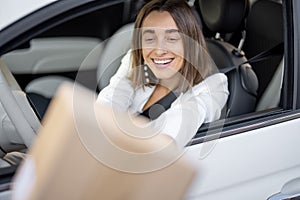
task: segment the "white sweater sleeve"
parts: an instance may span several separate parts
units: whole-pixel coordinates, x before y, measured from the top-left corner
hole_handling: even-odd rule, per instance
[[[167,110],[159,117],[152,122],[156,130],[161,133],[166,134],[174,138],[178,146],[183,148],[194,136],[201,125],[205,122],[210,122],[218,119],[221,115],[221,111],[225,104],[227,100],[229,93],[227,87],[227,77],[223,74],[219,73],[211,76],[207,78],[202,82],[198,85],[193,87],[191,91],[189,91],[182,95],[172,104],[171,108]]]
[[[132,101],[134,94],[134,88],[132,87],[130,79],[128,77],[131,67],[130,52],[128,52],[123,58],[121,62],[121,64],[118,70],[114,76],[110,79],[110,82],[108,86],[101,90],[96,101],[101,103],[108,104],[123,111],[127,111],[132,102]]]

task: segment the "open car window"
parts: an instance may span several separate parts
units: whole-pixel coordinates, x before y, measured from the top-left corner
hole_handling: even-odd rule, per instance
[[[100,61],[96,59],[101,56],[109,38],[125,24],[132,23],[138,6],[132,2],[113,1],[105,4],[93,2],[75,7],[49,19],[33,28],[34,32],[30,31],[22,34],[23,36],[9,47],[9,43],[4,46],[2,58],[14,74],[22,88],[30,92],[34,92],[44,90],[30,83],[38,81],[36,85],[47,86],[49,93],[42,92],[49,100],[55,91],[59,81],[45,80],[40,78],[49,76],[62,77],[72,81],[79,77],[78,70],[83,61],[96,46],[101,46],[90,66],[81,71],[81,77],[79,81],[97,92],[97,66]],[[239,96],[249,95],[249,99],[256,97],[248,102],[238,98],[232,104],[232,108],[226,107],[221,119],[201,126],[193,141],[193,144],[208,138],[214,138],[214,134],[224,132],[220,137],[237,133],[261,127],[261,122],[271,119],[275,119],[282,114],[291,109],[291,101],[286,95],[291,88],[293,83],[286,81],[291,75],[293,68],[285,62],[287,49],[281,53],[271,54],[268,58],[248,64],[244,67],[246,71],[237,79],[245,93],[231,91],[232,94]],[[227,33],[219,33],[215,30],[211,30],[205,19],[201,5],[197,0],[193,5],[195,10],[198,14],[205,36],[212,45],[223,45],[226,50],[237,50],[244,54],[246,61],[262,53],[266,52],[282,42],[285,49],[287,44],[286,37],[287,26],[284,20],[284,2],[267,0],[252,1],[244,17],[245,24],[233,32]],[[244,105],[252,104],[250,109],[239,114],[228,115],[233,109],[242,110],[244,106],[237,107],[238,104]],[[249,78],[248,65],[249,65],[257,78],[257,86],[250,81],[245,81],[245,77]],[[234,64],[242,64],[243,59],[234,59]],[[222,58],[217,54],[215,61],[217,65]],[[132,11],[130,17],[125,17],[128,11]],[[263,12],[264,18],[259,18]],[[216,46],[211,46],[213,52]],[[109,23],[106,16],[110,17]],[[265,12],[265,8],[271,12]],[[235,85],[231,88],[235,91]],[[53,84],[53,88],[48,87]],[[254,95],[253,90],[256,90]]]

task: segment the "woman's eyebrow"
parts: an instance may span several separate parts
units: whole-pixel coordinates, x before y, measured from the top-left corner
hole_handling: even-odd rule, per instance
[[[142,31],[144,32],[142,33],[143,35],[147,33],[155,34],[154,33],[156,32],[152,29],[147,29]]]
[[[168,29],[164,31],[166,32],[164,33],[168,33],[168,34],[176,32],[178,33],[180,31],[177,29]]]
[[[172,33],[177,33],[180,31],[177,29],[169,29],[165,30],[165,33],[169,34]],[[143,30],[142,34],[145,35],[143,34],[149,33],[154,34],[155,32],[155,30],[151,29],[146,29],[144,30]]]

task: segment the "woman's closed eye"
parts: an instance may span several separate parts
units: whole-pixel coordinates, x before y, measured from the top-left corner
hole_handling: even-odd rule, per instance
[[[180,40],[180,37],[176,37],[175,36],[171,37],[167,37],[166,40],[171,43],[174,43]]]
[[[174,43],[180,40],[181,40],[181,36],[179,32],[177,31],[179,30],[170,29],[172,30],[167,30],[167,32],[165,36],[165,40],[170,43]]]
[[[155,42],[155,37],[144,37],[144,39],[143,39],[145,43],[151,44],[151,43]]]

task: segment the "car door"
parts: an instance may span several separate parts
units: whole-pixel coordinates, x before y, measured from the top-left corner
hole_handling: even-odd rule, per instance
[[[300,114],[299,109],[300,103],[299,98],[300,91],[298,87],[299,83],[299,38],[300,28],[299,24],[300,16],[298,11],[300,8],[300,2],[296,0],[283,0],[284,36],[285,49],[284,58],[284,72],[283,91],[281,97],[281,107],[253,113],[234,119],[216,122],[193,139],[186,152],[195,163],[198,169],[198,176],[194,181],[185,199],[231,199],[299,199],[300,193],[300,161],[299,157],[300,153],[299,145],[300,139]]]

